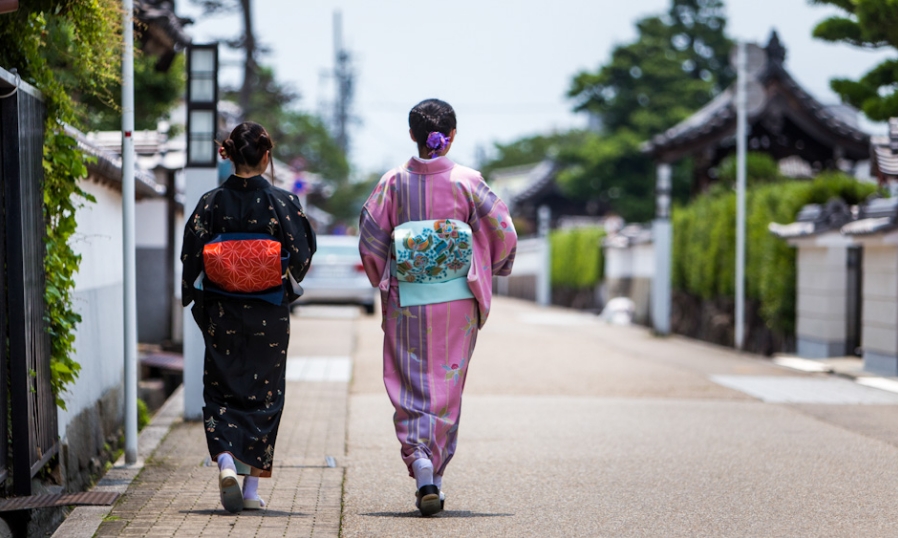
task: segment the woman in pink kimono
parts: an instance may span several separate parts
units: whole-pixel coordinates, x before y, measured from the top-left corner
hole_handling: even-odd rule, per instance
[[[416,105],[409,113],[410,133],[419,153],[401,166],[384,175],[365,204],[360,217],[360,254],[370,282],[381,290],[384,336],[384,383],[395,410],[394,423],[402,457],[417,485],[416,505],[423,515],[433,515],[443,510],[445,496],[440,492],[443,473],[456,448],[462,391],[479,329],[484,325],[489,315],[493,276],[511,273],[517,237],[505,204],[489,189],[478,171],[456,164],[445,156],[456,137],[456,116],[450,104],[431,98]]]

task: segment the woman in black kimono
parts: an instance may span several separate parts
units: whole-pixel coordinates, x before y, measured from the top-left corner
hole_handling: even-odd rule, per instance
[[[221,186],[203,195],[185,227],[181,259],[183,264],[182,294],[184,307],[193,302],[192,313],[205,339],[203,417],[208,448],[213,459],[218,462],[222,505],[230,512],[265,507],[257,492],[259,477],[270,477],[276,438],[284,404],[285,374],[290,322],[288,304],[298,296],[292,283],[303,280],[315,251],[315,237],[297,196],[271,185],[261,175],[271,163],[272,140],[261,125],[247,121],[237,126],[222,144],[220,154],[234,163],[235,173]],[[247,261],[261,249],[275,258],[258,258],[274,262],[274,268],[260,261],[254,269]],[[237,480],[237,474],[244,475],[242,492]]]

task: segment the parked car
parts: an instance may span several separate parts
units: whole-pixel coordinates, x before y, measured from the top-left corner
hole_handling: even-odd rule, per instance
[[[357,304],[364,307],[366,314],[373,314],[377,289],[371,286],[362,265],[359,253],[359,238],[354,236],[319,235],[317,239],[317,250],[313,257],[310,269],[301,283],[304,294],[291,305],[291,309],[304,304]]]

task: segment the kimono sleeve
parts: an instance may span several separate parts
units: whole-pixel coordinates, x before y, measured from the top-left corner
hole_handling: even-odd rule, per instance
[[[182,270],[182,306],[187,307],[191,302],[202,303],[201,291],[194,288],[194,283],[203,271],[203,246],[209,241],[211,224],[208,220],[210,216],[206,210],[208,197],[212,194],[208,193],[202,197],[185,225],[181,254]]]
[[[474,183],[470,199],[473,206],[470,223],[475,236],[475,245],[488,251],[488,260],[492,275],[499,276],[507,276],[511,273],[515,255],[517,242],[517,236],[506,204],[493,192],[482,178],[478,177]]]
[[[364,205],[360,215],[359,232],[360,238],[359,249],[364,269],[372,286],[378,287],[383,279],[390,259],[391,236],[393,229],[392,209],[393,202],[389,186],[391,182],[392,175],[388,173],[380,181]]]
[[[289,272],[297,282],[302,281],[309,269],[312,258],[317,249],[316,236],[297,196],[284,192],[280,196],[276,196],[277,200],[274,205],[278,218],[282,243],[291,256],[288,265]],[[291,296],[291,300],[296,298]]]

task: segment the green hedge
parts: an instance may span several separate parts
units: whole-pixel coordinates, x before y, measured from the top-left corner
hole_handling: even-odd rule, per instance
[[[794,333],[795,313],[795,250],[768,232],[770,222],[792,223],[801,207],[810,203],[823,204],[836,197],[855,205],[877,190],[874,185],[862,183],[842,173],[826,173],[811,181],[793,180],[762,184],[749,188],[746,201],[746,297],[759,302],[761,315],[769,327],[785,334]],[[673,232],[672,286],[674,290],[685,292],[706,300],[721,297],[735,297],[735,192],[718,187],[685,207],[674,208],[672,216]]]
[[[599,227],[583,227],[566,230],[558,230],[550,233],[551,257],[551,283],[553,287],[558,286],[574,289],[583,289],[594,287],[602,280],[604,271],[604,261],[601,242],[605,234],[604,229]]]

